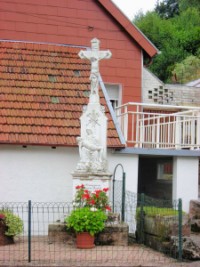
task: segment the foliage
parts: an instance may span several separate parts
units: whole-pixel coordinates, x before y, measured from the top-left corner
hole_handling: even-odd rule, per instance
[[[21,233],[22,233],[23,229],[23,222],[20,217],[12,213],[11,211],[7,210],[0,210],[0,220],[4,222],[7,227],[7,232],[6,230],[5,235],[10,236],[15,236]]]
[[[104,224],[107,218],[106,214],[101,210],[97,210],[93,211],[92,208],[88,207],[82,207],[72,211],[70,215],[65,220],[65,221],[67,225],[67,229],[72,229],[77,233],[85,232],[89,232],[92,236],[100,232],[104,229],[105,225],[106,224]]]
[[[150,67],[150,70],[156,75],[164,82],[171,82],[172,73],[174,70],[176,64],[180,63],[188,57],[192,55],[197,56],[199,47],[200,31],[200,27],[199,4],[193,0],[193,4],[192,7],[188,4],[187,8],[181,9],[179,15],[173,16],[168,17],[168,19],[161,17],[156,10],[152,12],[147,12],[144,16],[144,14],[137,15],[134,20],[134,22],[139,29],[147,36],[160,51],[161,53],[154,58],[153,63]],[[185,0],[180,0],[180,6],[184,2],[190,3]],[[166,1],[166,0],[162,3],[170,3],[170,0]],[[175,0],[173,1],[179,3],[179,1]],[[192,81],[192,77],[188,79]]]
[[[200,10],[200,1],[198,0],[179,0],[179,7],[180,11],[183,11],[187,10],[187,9],[192,7],[197,9]]]
[[[164,0],[161,2],[157,1],[155,9],[156,13],[162,18],[164,18],[166,19],[174,17],[174,16],[179,14],[179,5],[178,0]]]
[[[143,207],[144,215],[151,217],[162,216],[173,216],[178,215],[178,211],[174,209],[170,208],[162,208],[151,206],[145,206]],[[139,219],[140,217],[141,209],[139,206],[136,211],[136,218]]]
[[[195,56],[191,55],[181,62],[176,64],[175,63],[175,67],[172,73],[176,81],[177,82],[182,83],[186,83],[192,80],[198,79],[200,76],[200,57]]]
[[[83,185],[79,185],[77,186],[76,187],[76,191],[75,198],[74,202],[76,207],[92,207],[95,209],[100,209],[104,211],[106,210],[110,211],[111,209],[109,205],[109,202],[107,194],[108,190],[108,188],[104,188],[101,190],[96,190],[93,192],[88,191],[90,190],[85,189],[85,186]]]

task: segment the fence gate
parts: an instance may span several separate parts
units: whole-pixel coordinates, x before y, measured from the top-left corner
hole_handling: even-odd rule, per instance
[[[126,175],[124,171],[123,165],[119,163],[120,164],[117,164],[114,170],[113,175],[112,186],[113,184],[112,193],[112,203],[113,207],[112,208],[113,212],[119,213],[121,215],[120,217],[123,222],[125,219],[125,191]]]

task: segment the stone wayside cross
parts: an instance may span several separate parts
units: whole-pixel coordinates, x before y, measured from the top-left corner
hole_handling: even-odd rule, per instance
[[[98,91],[99,83],[99,61],[103,59],[109,59],[112,55],[110,51],[108,50],[104,51],[100,51],[99,48],[100,41],[98,39],[94,38],[91,42],[91,51],[85,51],[81,50],[79,53],[79,57],[83,59],[87,59],[90,60],[91,64],[91,75],[90,73],[91,89],[90,97],[89,101],[93,103],[99,103],[99,95]]]
[[[77,138],[77,142],[79,146],[79,150],[80,160],[77,166],[76,171],[80,173],[89,173],[92,175],[95,173],[105,173],[107,170],[107,118],[105,114],[105,108],[100,104],[99,97],[99,61],[103,59],[109,59],[111,56],[111,52],[108,50],[104,51],[100,51],[99,48],[100,41],[95,38],[91,41],[91,51],[85,51],[81,50],[78,55],[83,59],[88,59],[91,63],[91,70],[90,74],[91,88],[88,105],[83,107],[83,112],[80,118],[81,124],[81,136]]]
[[[77,165],[75,170],[72,174],[73,178],[73,191],[77,185],[84,184],[86,188],[92,191],[96,189],[101,189],[105,187],[109,187],[112,174],[108,171],[107,156],[107,118],[105,114],[105,108],[100,104],[99,97],[99,61],[103,59],[108,59],[111,57],[111,53],[109,50],[105,51],[99,51],[99,45],[100,41],[96,38],[91,41],[91,51],[86,51],[80,50],[79,55],[82,59],[86,59],[91,62],[90,83],[91,90],[89,98],[89,103],[83,107],[83,111],[80,118],[81,126],[81,136],[77,137],[77,141],[79,148],[79,153],[80,159]]]

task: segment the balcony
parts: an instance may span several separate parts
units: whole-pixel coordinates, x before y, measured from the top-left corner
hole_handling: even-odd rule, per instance
[[[127,146],[133,146],[139,148],[175,149],[200,149],[200,108],[198,107],[170,106],[172,105],[159,105],[140,103],[135,103],[131,102],[123,105],[116,108],[116,113],[127,144]]]

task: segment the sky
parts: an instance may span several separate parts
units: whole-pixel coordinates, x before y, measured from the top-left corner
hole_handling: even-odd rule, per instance
[[[132,20],[134,16],[140,9],[144,12],[153,10],[157,1],[158,0],[112,0],[123,12],[130,20]]]

